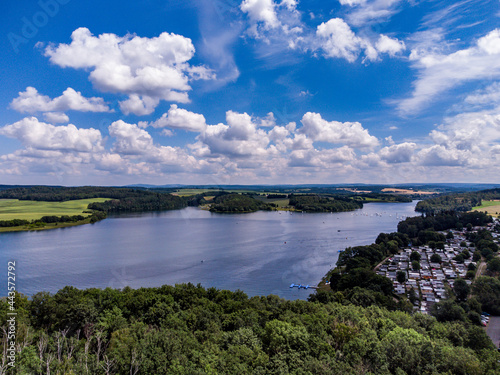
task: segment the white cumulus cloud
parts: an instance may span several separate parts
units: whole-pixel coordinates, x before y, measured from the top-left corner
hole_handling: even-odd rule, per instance
[[[467,164],[468,159],[471,153],[467,151],[462,151],[455,149],[450,149],[440,145],[435,145],[428,148],[423,149],[418,153],[418,157],[422,165],[427,166],[463,166]]]
[[[135,94],[131,94],[128,99],[123,101],[119,102],[120,110],[126,115],[132,113],[138,115],[147,115],[153,113],[160,100],[158,98],[147,96],[142,96]]]
[[[342,164],[354,161],[356,157],[355,151],[347,146],[344,146],[336,149],[320,150],[315,149],[303,150],[295,150],[290,153],[288,166],[292,167],[319,167],[327,169],[337,164]]]
[[[182,102],[189,102],[188,92],[191,88],[190,81],[200,79],[210,79],[215,78],[211,70],[202,66],[191,66],[188,62],[194,55],[195,49],[191,40],[183,36],[165,32],[156,37],[149,38],[132,35],[120,36],[109,33],[95,36],[86,28],[78,28],[71,34],[71,44],[49,45],[45,50],[45,55],[49,57],[51,62],[62,67],[69,67],[77,69],[86,69],[90,71],[89,77],[96,88],[102,91],[126,94],[130,96],[130,101],[122,102],[122,108],[126,111],[138,114],[146,114],[154,108],[159,100]],[[139,101],[143,102],[142,106]]]
[[[153,139],[147,131],[139,128],[136,124],[130,124],[120,120],[119,120],[112,123],[109,127],[109,134],[116,139],[113,147],[113,151],[121,154],[130,155],[146,154],[153,145]]]
[[[99,130],[91,128],[89,129],[81,129],[72,124],[61,126],[57,126],[39,121],[36,117],[27,117],[15,123],[0,128],[0,134],[12,138],[18,139],[24,146],[40,150],[57,150],[77,152],[92,152],[101,151],[104,149],[102,136]]]
[[[272,0],[243,0],[240,6],[241,11],[247,14],[249,19],[249,25],[245,34],[257,39],[265,41],[267,45],[273,44],[272,49],[265,49],[264,55],[277,53],[273,50],[281,51],[290,48],[295,49],[302,41],[301,33],[302,35],[304,26],[300,19],[300,12],[296,9],[298,0],[283,0],[280,2]]]
[[[364,52],[365,58],[364,60],[375,61],[379,59],[379,54],[387,54],[392,57],[406,49],[404,42],[394,38],[381,34],[374,45],[368,38],[358,36],[344,20],[340,18],[334,18],[322,23],[317,27],[316,34],[316,41],[327,57],[334,58],[343,58],[352,63],[356,61],[361,52]]]
[[[385,35],[381,34],[375,46],[377,50],[381,53],[386,53],[390,55],[390,56],[394,56],[399,53],[406,49],[404,42],[397,39],[391,38]]]
[[[176,105],[172,103],[168,112],[163,114],[160,118],[149,124],[156,128],[162,128],[167,127],[169,128],[185,130],[193,132],[202,132],[207,126],[205,118],[203,115],[191,112],[187,110],[180,108]]]
[[[361,38],[357,37],[346,22],[339,18],[334,18],[325,23],[323,23],[318,26],[316,34],[321,40],[321,46],[327,56],[335,58],[344,58],[350,62],[354,62],[357,58],[362,47],[363,41]]]
[[[363,128],[359,122],[344,122],[332,121],[330,122],[323,119],[319,113],[306,112],[301,121],[303,126],[299,131],[313,140],[339,144],[344,144],[356,148],[371,148],[377,146],[379,143],[377,138],[369,134],[368,130]]]
[[[69,122],[69,118],[65,113],[59,112],[45,112],[43,115],[45,120],[50,123],[65,123]]]
[[[206,128],[197,138],[204,147],[198,145],[198,148],[207,152],[207,156],[215,156],[220,155],[232,157],[266,156],[270,151],[267,147],[270,142],[268,135],[264,130],[258,129],[258,125],[252,120],[251,116],[245,113],[240,113],[229,111],[226,114],[226,120],[227,124],[209,125]]]
[[[379,152],[380,158],[388,163],[403,163],[410,162],[414,153],[417,148],[417,144],[410,142],[404,142],[404,143],[392,145],[391,146],[382,148]]]
[[[83,97],[81,93],[71,88],[67,88],[62,95],[53,99],[47,96],[39,94],[35,87],[27,87],[24,92],[19,92],[19,96],[10,103],[11,108],[21,113],[50,112],[63,112],[70,110],[85,112],[112,112],[102,98],[95,97],[87,98]]]
[[[280,25],[275,10],[275,4],[273,0],[244,0],[240,6],[241,10],[249,15],[250,19],[255,22],[262,22],[265,28],[275,28]]]

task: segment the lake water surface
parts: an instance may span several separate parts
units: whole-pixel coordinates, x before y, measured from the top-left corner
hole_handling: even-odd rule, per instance
[[[315,214],[280,212],[259,212],[248,214],[215,214],[195,208],[157,213],[130,214],[111,217],[95,224],[51,230],[0,234],[0,265],[6,269],[8,261],[15,260],[17,264],[17,290],[27,295],[42,291],[55,292],[67,285],[83,288],[122,288],[127,285],[137,288],[189,282],[219,289],[242,290],[250,296],[275,294],[288,299],[306,298],[311,291],[289,289],[291,283],[316,285],[338,259],[338,250],[351,246],[371,244],[380,232],[394,232],[402,216],[415,216],[414,203],[368,203],[363,209],[352,212]],[[1,296],[7,295],[7,272],[1,272]]]

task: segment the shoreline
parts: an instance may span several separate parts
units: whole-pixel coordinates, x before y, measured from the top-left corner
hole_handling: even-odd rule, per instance
[[[45,225],[37,227],[34,226],[32,227],[24,225],[22,226],[8,227],[4,227],[0,228],[0,234],[4,233],[21,232],[38,231],[55,229],[62,228],[78,226],[90,224],[90,220],[91,216],[89,216],[83,220],[75,222],[71,222],[61,223],[62,222],[54,223],[46,223]]]

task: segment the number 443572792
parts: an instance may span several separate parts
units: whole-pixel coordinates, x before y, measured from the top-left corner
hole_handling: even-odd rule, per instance
[[[16,276],[15,271],[16,263],[15,261],[12,261],[8,262],[8,298],[9,310],[14,311],[15,309],[14,304],[15,306]]]

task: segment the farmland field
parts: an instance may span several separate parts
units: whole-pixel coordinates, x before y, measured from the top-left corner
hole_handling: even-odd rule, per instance
[[[0,220],[9,220],[18,219],[31,220],[38,219],[44,216],[80,215],[86,210],[89,203],[96,202],[103,202],[109,199],[106,198],[94,198],[90,199],[86,199],[61,202],[26,201],[22,201],[15,199],[0,199]]]
[[[481,206],[473,207],[473,211],[479,211],[486,212],[491,215],[498,216],[499,216],[500,210],[500,201],[498,200],[494,200],[492,201],[483,201]]]
[[[218,192],[220,190],[218,189],[180,189],[175,192],[171,193],[172,195],[181,196],[179,197],[193,196],[199,194]]]
[[[205,194],[209,195],[214,193],[223,191],[229,193],[241,193],[266,194],[276,194],[276,192],[270,192],[250,190],[231,189],[227,190],[215,189],[180,189],[170,194],[183,197],[188,196],[193,196],[199,194]]]

